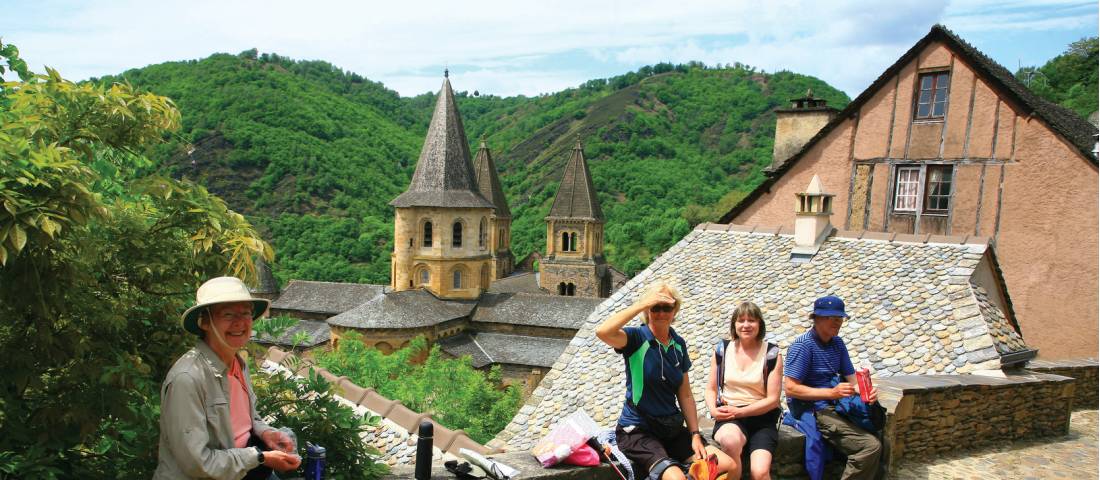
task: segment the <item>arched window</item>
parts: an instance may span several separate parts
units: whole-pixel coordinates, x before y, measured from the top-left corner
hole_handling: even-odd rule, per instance
[[[567,283],[565,287],[565,295],[568,296],[574,296],[575,294],[575,285],[572,283]]]
[[[453,289],[459,289],[463,288],[462,283],[462,272],[456,269],[453,273]]]
[[[420,284],[425,285],[429,284],[430,278],[430,274],[429,269],[425,268],[420,271]]]
[[[432,222],[429,221],[424,223],[422,235],[423,240],[422,243],[423,247],[429,248],[432,247],[432,239],[433,235],[432,228]]]
[[[479,225],[479,231],[478,240],[479,247],[485,248],[486,243],[487,227],[486,229],[487,221],[485,218],[482,218]]]
[[[564,282],[560,282],[558,286],[558,294],[563,296],[566,295],[566,285]]]
[[[461,222],[456,221],[453,225],[452,230],[452,247],[458,248],[462,246],[462,238],[463,234],[462,229],[463,227]]]
[[[567,252],[577,252],[577,234],[574,232],[562,232],[562,251]]]
[[[505,246],[505,232],[504,228],[499,230],[498,239],[498,248],[503,249]]]

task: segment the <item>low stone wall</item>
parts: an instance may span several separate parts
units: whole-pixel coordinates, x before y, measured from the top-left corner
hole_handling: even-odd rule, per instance
[[[1074,398],[1074,409],[1098,409],[1098,394],[1100,394],[1100,384],[1098,380],[1100,369],[1096,358],[1086,358],[1084,359],[1045,360],[1034,360],[1028,363],[1027,369],[1036,372],[1070,377],[1074,379],[1076,386]]]
[[[884,401],[890,413],[886,435],[891,444],[890,461],[893,466],[901,459],[919,459],[947,453],[977,449],[1009,441],[1067,434],[1076,386],[1072,378],[1050,374],[1022,371],[1001,377],[974,375],[898,376],[877,380],[879,388],[890,401]]]

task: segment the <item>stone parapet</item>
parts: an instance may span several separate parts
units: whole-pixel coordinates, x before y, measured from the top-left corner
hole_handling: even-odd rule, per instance
[[[921,459],[963,450],[971,450],[1017,440],[1066,435],[1068,431],[1071,410],[1074,403],[1075,382],[1073,378],[1053,374],[1019,371],[1000,377],[977,375],[945,375],[895,376],[876,380],[889,413],[886,437],[891,446],[890,459],[892,467],[901,459]]]
[[[1027,369],[1036,372],[1070,377],[1075,380],[1076,385],[1073,409],[1098,409],[1098,394],[1100,390],[1098,362],[1097,358],[1081,358],[1079,359],[1039,360],[1034,360],[1028,363]]]

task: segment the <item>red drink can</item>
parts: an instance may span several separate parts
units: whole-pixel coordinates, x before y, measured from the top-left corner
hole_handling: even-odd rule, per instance
[[[872,389],[872,381],[871,381],[869,369],[865,368],[856,372],[856,374],[859,390],[861,400],[865,403],[870,403],[870,393]]]

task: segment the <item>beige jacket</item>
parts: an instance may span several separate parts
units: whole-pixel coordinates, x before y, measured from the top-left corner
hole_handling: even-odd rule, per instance
[[[229,406],[229,392],[227,367],[206,343],[200,340],[197,345],[182,356],[169,371],[161,388],[161,405],[159,459],[154,479],[216,479],[239,480],[259,464],[255,448],[234,448]],[[253,433],[258,436],[271,429],[258,415],[255,409],[255,399],[246,362],[237,357],[241,364],[253,420]]]

